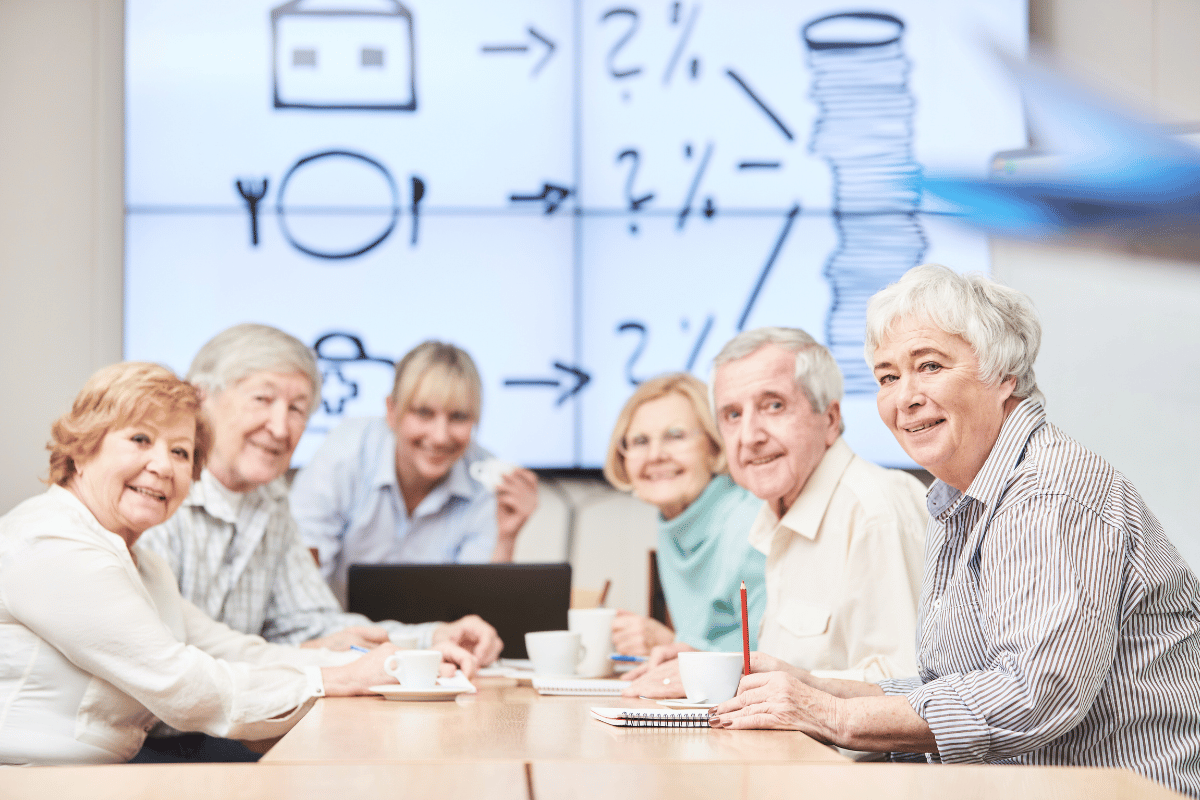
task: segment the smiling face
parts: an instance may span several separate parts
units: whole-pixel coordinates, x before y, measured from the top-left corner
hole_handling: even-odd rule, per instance
[[[204,408],[214,429],[214,443],[207,468],[227,487],[234,492],[245,492],[268,483],[283,475],[290,465],[292,454],[304,432],[313,400],[312,385],[308,376],[302,372],[282,373],[264,371],[255,373],[205,399]]]
[[[669,520],[681,513],[703,492],[712,478],[712,466],[716,454],[689,400],[680,394],[672,392],[659,398],[642,403],[633,414],[624,437],[624,451],[625,466],[635,497],[658,507],[664,518]]]
[[[411,492],[425,493],[447,475],[454,463],[464,455],[469,444],[476,419],[465,403],[460,405],[452,402],[437,403],[428,399],[427,393],[423,391],[427,375],[415,392],[408,408],[400,411],[393,397],[387,399],[387,420],[396,437],[396,462],[397,476],[407,499]]]
[[[76,461],[76,473],[67,486],[84,504],[104,528],[122,537],[130,547],[146,529],[166,521],[186,498],[191,482],[193,453],[195,444],[196,418],[190,414],[180,414],[166,419],[155,415],[133,426],[107,432],[95,455],[84,461]]]
[[[822,413],[816,413],[795,380],[796,354],[776,345],[767,345],[745,357],[720,365],[714,378],[714,396],[718,427],[724,440],[731,475],[736,482],[770,504],[778,516],[783,516],[801,492],[827,450],[839,437],[840,407],[835,401]]]
[[[1021,401],[1013,396],[1015,377],[989,385],[980,380],[978,360],[971,345],[958,335],[950,334],[922,320],[904,319],[896,323],[889,337],[881,341],[874,354],[874,374],[880,385],[876,400],[880,415],[909,457],[942,481],[965,492],[989,455],[1008,413]]]

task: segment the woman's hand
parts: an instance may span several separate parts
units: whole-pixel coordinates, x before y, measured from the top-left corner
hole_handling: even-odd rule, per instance
[[[675,659],[680,652],[695,651],[693,647],[682,642],[675,641],[668,644],[655,646],[650,652],[649,656],[645,662],[624,675],[625,680],[636,680],[661,664]]]
[[[646,671],[621,692],[624,697],[644,697],[656,699],[681,698],[686,696],[680,676],[677,659],[673,659]]]
[[[674,631],[652,618],[640,616],[624,610],[619,610],[612,624],[613,644],[618,653],[626,655],[648,655],[656,645],[664,645],[674,641]]]
[[[710,709],[710,726],[729,729],[762,729],[799,730],[822,742],[834,741],[838,712],[838,700],[830,695],[812,688],[790,673],[782,672],[753,673],[742,678],[736,697]]]
[[[495,491],[497,508],[497,541],[491,560],[495,562],[508,562],[512,561],[517,536],[525,523],[537,508],[538,502],[538,482],[536,474],[529,470],[519,467],[505,474],[501,479]]]
[[[320,668],[326,697],[350,696],[370,694],[369,687],[384,684],[396,683],[396,678],[384,670],[384,663],[388,656],[399,650],[389,642],[376,647],[352,662],[340,666]]]

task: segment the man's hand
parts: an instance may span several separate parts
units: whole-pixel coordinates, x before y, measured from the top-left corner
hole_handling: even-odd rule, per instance
[[[435,629],[432,638],[434,646],[444,643],[453,644],[467,652],[472,656],[477,666],[487,666],[496,660],[503,649],[503,643],[494,628],[480,617],[472,614],[451,623],[442,624]]]
[[[335,651],[344,651],[349,650],[353,647],[358,647],[369,650],[389,641],[389,636],[387,630],[381,627],[373,626],[350,626],[338,632],[302,643],[299,647],[306,648],[325,648]]]
[[[433,644],[433,649],[442,651],[443,660],[438,671],[441,677],[452,677],[456,669],[461,669],[465,676],[469,679],[473,678],[479,669],[479,662],[470,652],[454,643],[449,641],[443,641]]]
[[[493,562],[511,562],[517,536],[524,524],[537,508],[538,502],[538,482],[536,474],[529,470],[519,467],[505,474],[497,486],[495,493],[497,504],[497,542],[492,557]]]
[[[686,696],[680,676],[677,659],[673,659],[649,670],[622,691],[622,695],[626,697],[646,697],[655,699],[682,698]]]
[[[613,645],[618,653],[628,655],[647,655],[657,646],[673,642],[675,637],[674,631],[661,623],[649,617],[641,616],[625,610],[619,610],[612,624]]]

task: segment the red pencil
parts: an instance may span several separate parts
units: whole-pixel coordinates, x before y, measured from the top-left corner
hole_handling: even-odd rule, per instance
[[[744,663],[744,675],[751,675],[749,636],[747,602],[747,592],[745,582],[742,580],[740,590],[742,631]]]

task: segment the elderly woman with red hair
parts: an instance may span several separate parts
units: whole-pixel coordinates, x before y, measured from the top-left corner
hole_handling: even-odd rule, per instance
[[[173,515],[203,467],[212,440],[195,389],[161,366],[126,362],[101,369],[89,379],[70,410],[52,428],[49,489],[0,517],[0,746],[0,764],[75,764],[124,762],[134,757],[157,719],[181,730],[249,740],[276,737],[290,729],[319,696],[363,694],[370,685],[394,681],[383,669],[384,658],[396,649],[386,644],[354,661],[352,655],[271,645],[215,622],[180,597],[175,578],[160,557],[135,546],[141,533]]]

